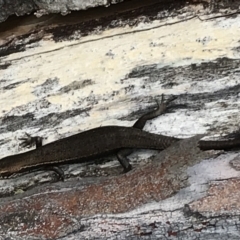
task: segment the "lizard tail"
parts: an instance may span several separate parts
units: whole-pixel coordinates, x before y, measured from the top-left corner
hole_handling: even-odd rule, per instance
[[[237,138],[229,140],[207,141],[199,141],[199,148],[202,150],[230,150],[234,148],[240,148],[240,138]]]

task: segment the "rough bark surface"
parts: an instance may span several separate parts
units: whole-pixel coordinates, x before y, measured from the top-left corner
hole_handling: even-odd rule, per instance
[[[129,157],[134,167],[133,171],[124,174],[114,155],[89,163],[61,166],[66,176],[66,182],[56,182],[56,176],[51,172],[34,172],[19,174],[12,178],[0,180],[0,239],[239,239],[240,196],[238,192],[240,184],[240,156],[238,150],[229,152],[217,151],[201,152],[197,146],[198,140],[204,136],[208,138],[220,138],[239,129],[240,90],[239,69],[240,60],[239,51],[240,23],[237,2],[220,1],[202,2],[147,2],[141,1],[141,6],[129,1],[106,8],[71,14],[64,17],[57,15],[36,19],[32,16],[14,19],[1,23],[0,34],[0,138],[1,158],[27,150],[19,147],[19,138],[26,132],[44,137],[45,142],[50,142],[84,130],[105,125],[117,125],[130,126],[144,113],[155,107],[162,94],[167,98],[172,95],[179,96],[171,105],[167,113],[147,123],[145,130],[186,139],[161,152],[143,150],[137,151]],[[61,2],[57,6],[61,12]],[[234,137],[238,133],[228,136]],[[29,1],[27,6],[32,7]]]
[[[10,16],[15,14],[18,16],[22,16],[27,14],[34,13],[37,17],[41,17],[43,15],[54,13],[60,13],[64,15],[71,13],[71,11],[84,10],[91,8],[102,6],[108,7],[112,4],[114,4],[124,1],[122,0],[76,0],[78,1],[68,0],[53,1],[45,0],[16,0],[18,1],[12,0],[0,0],[0,7],[1,10],[0,15],[0,22],[4,21]]]

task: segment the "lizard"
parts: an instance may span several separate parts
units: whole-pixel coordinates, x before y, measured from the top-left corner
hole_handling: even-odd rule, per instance
[[[67,164],[75,162],[82,162],[93,159],[112,153],[116,153],[117,157],[125,172],[131,171],[132,167],[127,156],[133,152],[133,149],[150,149],[161,150],[165,149],[175,142],[183,139],[158,134],[150,133],[143,130],[143,128],[148,120],[155,118],[164,113],[169,103],[176,99],[176,97],[171,98],[165,102],[162,94],[162,100],[156,109],[141,116],[132,127],[112,126],[97,127],[50,143],[42,146],[42,138],[38,136],[32,137],[28,134],[26,138],[21,138],[23,147],[27,146],[36,145],[36,149],[35,149],[22,153],[5,157],[0,160],[0,175],[8,177],[15,173],[28,171],[33,169],[37,170],[42,168],[52,170],[56,172],[62,181],[64,178],[64,172],[56,165],[63,164]],[[217,150],[228,150],[240,146],[240,138],[220,141],[209,141],[199,140],[199,148],[203,150],[208,150],[212,149]]]

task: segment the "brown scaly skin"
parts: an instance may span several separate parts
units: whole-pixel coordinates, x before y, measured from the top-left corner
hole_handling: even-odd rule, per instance
[[[82,162],[103,156],[110,153],[115,152],[121,165],[123,166],[125,172],[126,172],[132,169],[127,156],[132,153],[133,149],[152,149],[161,150],[165,149],[175,142],[182,139],[145,132],[142,130],[147,120],[152,119],[164,113],[169,103],[177,98],[172,98],[164,103],[162,96],[162,101],[156,110],[150,112],[141,116],[132,127],[108,126],[93,129],[70,136],[42,146],[42,139],[39,137],[32,137],[28,135],[26,138],[22,138],[23,141],[22,146],[29,146],[36,143],[36,149],[23,153],[6,157],[0,160],[0,176],[11,176],[13,173],[22,172],[32,169],[41,169],[43,168],[55,171],[62,180],[64,178],[63,171],[56,165],[61,164],[67,164],[75,162]],[[199,141],[199,146],[202,150],[217,149],[228,150],[240,146],[240,139],[232,139],[234,140],[218,141]]]

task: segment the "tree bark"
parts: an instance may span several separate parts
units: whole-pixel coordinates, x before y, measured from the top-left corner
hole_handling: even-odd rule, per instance
[[[240,183],[239,151],[200,151],[197,144],[200,139],[220,139],[225,135],[239,130],[240,85],[239,76],[239,24],[238,7],[236,2],[168,2],[144,2],[127,1],[104,9],[97,8],[83,12],[75,12],[66,16],[54,15],[37,19],[32,16],[12,19],[1,24],[0,41],[0,81],[1,85],[0,106],[1,111],[0,142],[2,157],[27,151],[19,147],[19,139],[25,132],[45,137],[45,143],[50,142],[92,128],[107,125],[131,126],[144,113],[156,107],[156,101],[164,94],[166,99],[174,95],[178,97],[165,114],[147,123],[145,130],[156,133],[177,137],[186,138],[161,152],[157,151],[138,150],[130,156],[134,168],[131,172],[124,174],[115,156],[109,156],[90,163],[76,164],[62,167],[66,176],[66,182],[58,182],[53,172],[34,172],[19,174],[12,178],[0,180],[0,239],[170,239],[239,239],[239,196],[238,191]],[[236,133],[227,137],[237,137]]]

